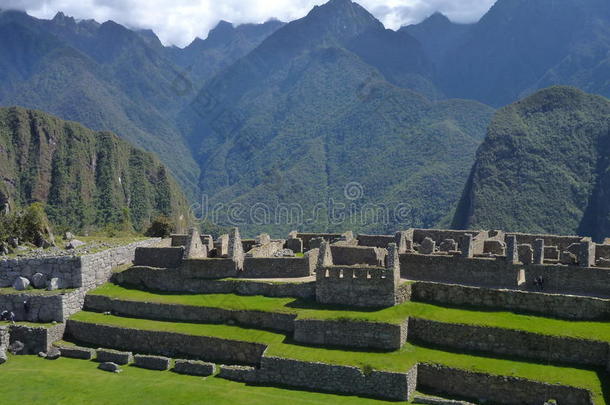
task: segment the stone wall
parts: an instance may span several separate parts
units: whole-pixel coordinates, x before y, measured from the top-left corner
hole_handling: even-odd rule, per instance
[[[447,323],[415,318],[410,318],[408,328],[409,340],[455,349],[476,351],[494,354],[513,356],[547,362],[562,363],[589,366],[605,366],[609,355],[609,343],[591,340],[544,335],[523,331],[499,328],[470,325]]]
[[[335,304],[362,307],[388,307],[396,304],[396,298],[397,282],[394,277],[393,271],[382,267],[331,266],[318,269],[316,277],[316,298],[318,302],[325,304]]]
[[[85,343],[145,354],[159,355],[177,358],[194,358],[206,361],[222,363],[255,365],[259,364],[262,354],[267,347],[263,344],[229,340],[214,337],[187,335],[170,332],[139,330],[107,325],[99,325],[70,320],[68,320],[66,330],[67,336]]]
[[[298,319],[294,323],[294,340],[298,342],[317,345],[347,347],[370,348],[392,351],[400,349],[407,340],[407,320],[401,324],[378,323],[362,321]]]
[[[59,278],[59,288],[93,288],[108,281],[113,268],[131,262],[134,258],[135,248],[143,246],[148,246],[158,243],[160,239],[150,239],[92,254],[81,256],[66,256],[40,259],[30,258],[4,259],[0,260],[0,288],[12,286],[15,279],[20,276],[31,279],[34,274],[39,273],[45,275],[48,279]]]
[[[361,264],[373,266],[384,266],[385,257],[387,256],[387,250],[383,248],[364,246],[351,246],[331,245],[331,251],[333,259],[333,264],[338,265],[348,265],[346,266]]]
[[[342,234],[338,233],[329,234],[327,233],[297,233],[296,237],[302,240],[303,244],[304,251],[308,251],[311,247],[309,242],[313,239],[318,238],[323,238],[327,241],[331,243],[338,240],[342,238]]]
[[[555,399],[559,404],[580,405],[594,405],[592,394],[587,390],[566,386],[549,384],[512,377],[498,376],[450,368],[437,365],[418,364],[417,381],[418,389],[427,389],[447,395],[470,398],[479,402],[486,402],[511,405],[538,405],[543,404],[550,399]]]
[[[141,247],[136,249],[135,253],[134,264],[140,266],[149,266],[163,268],[174,268],[180,266],[182,262],[185,249],[182,245],[177,247]]]
[[[378,247],[387,248],[390,243],[396,243],[396,237],[393,235],[373,235],[357,234],[358,245],[363,246]]]
[[[313,274],[313,264],[315,260],[310,261],[309,256],[301,258],[280,257],[276,258],[250,257],[245,257],[244,268],[244,272],[238,275],[239,277],[252,278],[296,278],[307,277]]]
[[[58,322],[64,322],[71,315],[81,310],[86,293],[86,289],[77,289],[70,292],[50,294],[41,294],[15,291],[14,293],[0,295],[0,309],[14,312],[16,321],[23,321],[48,323],[53,321]],[[30,306],[29,311],[25,311],[24,303],[26,300]]]
[[[459,257],[439,255],[424,255],[407,253],[400,255],[401,273],[403,278],[411,280],[461,284],[484,287],[529,290],[535,290],[533,280],[539,276],[543,276],[545,292],[595,296],[610,297],[610,270],[608,269],[561,265],[557,264],[535,265],[523,265],[511,264],[502,258],[475,258],[471,259]],[[517,284],[520,269],[524,271],[526,282],[522,285]]]
[[[4,350],[9,346],[10,342],[10,333],[9,326],[7,325],[4,325],[0,326],[0,355],[4,353]]]
[[[62,339],[65,329],[65,324],[61,323],[53,326],[29,326],[16,324],[10,326],[10,343],[17,341],[24,343],[24,349],[19,354],[33,355],[42,352],[47,352],[54,342]]]
[[[571,245],[576,243],[580,243],[583,238],[579,236],[570,236],[548,235],[527,234],[521,233],[511,233],[508,235],[515,235],[517,240],[517,244],[528,244],[533,245],[536,239],[544,239],[544,246],[554,246],[559,247],[560,251],[565,250]]]
[[[85,309],[90,311],[103,312],[109,312],[122,316],[179,322],[212,323],[223,323],[234,322],[241,325],[287,332],[293,332],[296,314],[287,314],[247,310],[230,310],[221,308],[153,303],[115,299],[104,296],[88,294],[85,300]]]
[[[315,282],[280,282],[245,280],[213,280],[201,278],[195,273],[182,269],[161,269],[145,267],[133,267],[123,272],[115,274],[113,279],[117,284],[158,291],[181,292],[208,294],[225,294],[234,293],[242,295],[261,295],[273,297],[315,298]]]
[[[604,299],[592,297],[551,294],[539,292],[531,292],[503,289],[496,289],[427,282],[417,282],[412,285],[412,301],[430,302],[458,306],[472,306],[523,312],[576,320],[610,320],[610,299]]]
[[[245,382],[297,387],[326,392],[370,397],[401,401],[405,401],[411,398],[415,390],[417,381],[417,371],[416,367],[405,373],[378,371],[374,370],[365,374],[362,370],[356,367],[335,365],[263,356],[260,369],[240,368],[231,367],[221,369],[220,377]]]

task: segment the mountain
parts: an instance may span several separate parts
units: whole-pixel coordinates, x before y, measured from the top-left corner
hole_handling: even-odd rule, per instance
[[[484,142],[477,153],[476,160],[453,222],[455,229],[480,228],[542,233],[588,235],[600,240],[610,233],[610,100],[600,96],[591,95],[571,87],[553,87],[538,92],[523,100],[499,110],[493,119]]]
[[[451,210],[463,187],[476,150],[483,137],[493,110],[479,103],[463,100],[433,101],[411,90],[413,83],[430,82],[429,65],[419,43],[408,34],[389,31],[362,7],[348,0],[333,0],[323,6],[315,7],[306,17],[292,22],[277,30],[253,51],[210,80],[185,114],[185,121],[190,123],[188,137],[202,170],[200,185],[211,207],[231,203],[243,208],[245,218],[238,224],[248,233],[264,230],[284,231],[297,226],[310,229],[350,228],[374,231],[387,231],[401,225],[433,226]],[[331,202],[354,204],[357,214],[351,215],[352,225],[334,223]],[[263,227],[253,213],[258,208],[271,218],[271,226]],[[388,210],[387,218],[360,218],[370,210]],[[357,197],[345,196],[347,186],[355,186]],[[293,222],[280,217],[291,214]],[[224,216],[221,222],[236,222]],[[402,215],[394,215],[398,208]]]
[[[456,46],[446,52],[438,66],[440,87],[447,96],[474,99],[499,108],[541,88],[557,84],[577,86],[585,91],[610,96],[610,10],[607,0],[498,0],[485,16],[469,30]],[[447,29],[447,23],[441,24],[433,36],[441,36]]]
[[[149,47],[138,35],[113,22],[99,24],[88,21],[77,22],[60,14],[52,20],[39,20],[20,12],[7,12],[0,14],[0,83],[0,105],[17,105],[44,110],[63,118],[80,122],[96,130],[111,130],[132,143],[155,153],[161,157],[190,195],[196,195],[196,182],[198,169],[181,135],[173,124],[172,113],[186,103],[186,98],[180,96],[172,87],[177,75],[177,69]],[[173,158],[177,152],[182,159]]]
[[[221,70],[227,67],[257,47],[264,39],[286,24],[274,19],[262,24],[245,24],[237,26],[222,20],[214,29],[210,31],[206,39],[197,38],[185,48],[169,47],[165,49],[166,57],[174,62],[197,84],[201,84]],[[197,85],[197,91],[202,86]]]
[[[13,107],[0,109],[0,171],[2,178],[0,185],[0,201],[11,201],[13,206],[26,204],[37,201],[45,203],[51,221],[58,226],[78,231],[121,223],[125,209],[129,209],[130,219],[137,230],[142,230],[158,215],[165,215],[177,221],[181,215],[185,215],[187,206],[186,199],[175,181],[164,166],[151,154],[136,148],[109,132],[95,132],[76,123],[63,120],[42,112]]]
[[[407,33],[419,41],[431,61],[439,68],[441,68],[446,55],[458,47],[464,39],[474,24],[458,24],[451,21],[442,13],[436,12],[420,23],[407,26],[401,27],[399,31]]]

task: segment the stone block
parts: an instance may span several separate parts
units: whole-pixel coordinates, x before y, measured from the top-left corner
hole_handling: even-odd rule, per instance
[[[171,360],[167,357],[135,354],[134,359],[134,364],[139,367],[152,370],[164,371],[169,370],[171,364]]]
[[[41,273],[35,273],[32,277],[32,285],[37,289],[43,289],[46,287],[47,281],[47,276]]]
[[[519,256],[518,249],[517,240],[515,235],[505,235],[506,253],[506,259],[509,263],[514,264],[519,261]]]
[[[130,352],[125,352],[108,349],[97,349],[96,353],[97,355],[97,361],[102,363],[106,362],[110,362],[115,363],[121,365],[126,365],[133,362],[133,354]]]
[[[596,246],[594,242],[590,241],[585,241],[581,242],[579,252],[578,259],[580,267],[591,267],[595,265],[595,254]]]
[[[459,248],[457,242],[453,239],[444,239],[439,246],[439,250],[442,252],[446,252],[455,251]]]
[[[60,286],[60,279],[58,278],[52,278],[47,281],[46,289],[49,291],[51,291],[58,290]]]
[[[461,252],[461,256],[466,258],[470,258],[474,257],[474,252],[473,235],[471,234],[464,234],[460,239],[460,244],[459,248]]]
[[[429,255],[434,253],[436,249],[436,244],[434,240],[426,236],[420,245],[419,249],[419,253],[421,254],[425,254]]]
[[[19,291],[23,291],[29,288],[30,284],[30,282],[27,278],[23,277],[20,276],[15,279],[12,286],[15,290]]]
[[[61,346],[60,349],[61,355],[64,357],[78,359],[88,360],[92,360],[95,354],[95,350],[88,348],[76,346]]]
[[[173,370],[175,373],[191,375],[206,377],[214,374],[216,370],[216,366],[212,363],[202,362],[204,361],[184,360],[176,360]]]

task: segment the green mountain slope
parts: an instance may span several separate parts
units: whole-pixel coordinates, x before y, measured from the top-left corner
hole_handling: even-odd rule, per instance
[[[413,44],[413,58],[399,77],[392,60],[383,60],[370,48],[389,33],[365,9],[347,0],[335,0],[313,9],[307,17],[288,24],[274,33],[252,52],[211,80],[199,95],[192,107],[190,141],[197,152],[202,172],[200,184],[210,203],[239,204],[244,209],[239,223],[249,234],[266,228],[278,232],[297,227],[312,229],[339,229],[350,228],[372,231],[389,231],[399,225],[433,226],[450,211],[459,197],[476,149],[481,141],[493,110],[476,102],[453,100],[435,103],[407,89],[412,82],[400,80],[407,76],[427,81],[425,57],[416,42],[405,33],[393,33]],[[335,218],[329,207],[330,201],[355,206],[356,214],[348,218]],[[388,207],[389,218],[362,217],[361,212]],[[344,195],[345,185],[358,182],[358,198],[351,200]],[[302,219],[293,213],[290,224],[277,211],[289,206],[302,214]],[[262,221],[248,213],[259,205],[270,217]],[[400,215],[395,215],[396,206],[400,203]],[[224,216],[224,222],[237,222]],[[260,222],[271,223],[268,227],[261,226]]]
[[[10,200],[13,206],[26,204],[37,201],[46,203],[49,216],[53,223],[78,231],[92,227],[100,227],[110,224],[117,224],[122,221],[125,209],[129,210],[130,218],[136,230],[142,230],[159,214],[177,219],[186,213],[186,200],[175,181],[164,166],[152,155],[135,148],[110,132],[95,132],[73,122],[64,121],[42,112],[20,108],[0,108],[0,200]]]
[[[498,112],[490,125],[487,136],[477,153],[476,161],[453,222],[455,228],[493,228],[518,231],[589,235],[599,239],[610,234],[610,127],[610,100],[567,87],[553,87],[539,92]]]

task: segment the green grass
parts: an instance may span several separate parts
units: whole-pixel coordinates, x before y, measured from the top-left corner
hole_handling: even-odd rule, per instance
[[[81,311],[70,318],[71,320],[104,325],[108,325],[134,329],[153,331],[165,331],[197,336],[207,336],[248,342],[263,343],[268,344],[284,341],[285,335],[262,330],[221,324],[207,324],[185,323],[158,321],[114,316],[91,312]]]
[[[18,291],[11,287],[7,288],[0,288],[0,295],[11,295],[26,294],[31,295],[50,296],[59,295],[69,293],[74,291],[77,289],[65,289],[50,291],[43,289],[38,289],[30,288],[24,291]]]
[[[2,378],[2,405],[38,404],[55,405],[89,404],[94,405],[163,405],[167,404],[178,405],[206,404],[223,405],[243,404],[254,405],[284,404],[305,405],[313,404],[366,405],[385,404],[389,402],[361,398],[268,387],[251,386],[216,378],[205,379],[168,372],[151,371],[132,367],[123,367],[123,372],[119,374],[108,373],[96,369],[98,364],[94,362],[62,358],[54,361],[44,360],[34,356],[12,356],[8,362],[0,366],[0,374]]]
[[[443,322],[485,326],[521,330],[539,334],[591,339],[610,342],[610,322],[570,321],[534,316],[517,314],[504,311],[492,311],[452,308],[417,302],[409,302],[393,307],[377,310],[365,310],[359,311],[352,308],[347,309],[321,305],[314,302],[296,300],[292,298],[275,298],[259,296],[241,296],[233,294],[196,294],[192,295],[156,293],[126,288],[112,284],[107,284],[90,293],[124,300],[211,307],[238,310],[254,310],[272,312],[297,314],[299,319],[350,319],[375,322],[401,323],[408,317],[416,317]]]

